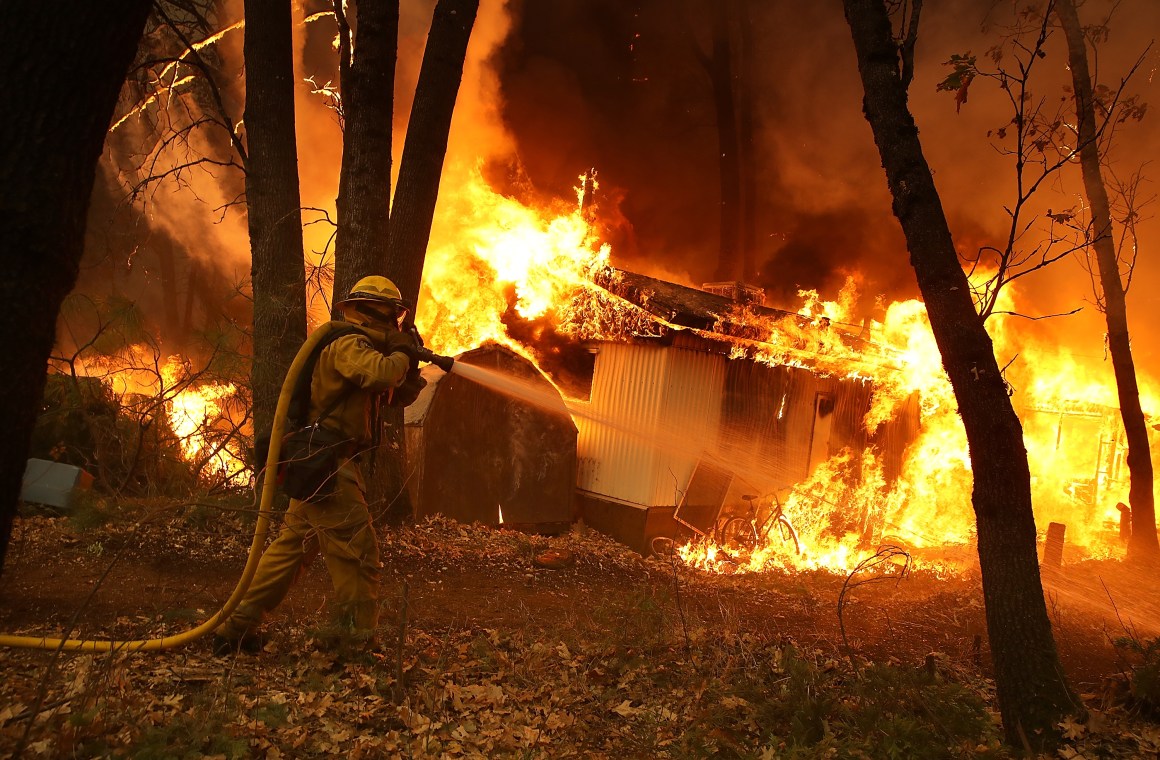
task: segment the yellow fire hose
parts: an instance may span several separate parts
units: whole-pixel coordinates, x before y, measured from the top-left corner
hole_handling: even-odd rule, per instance
[[[329,331],[317,329],[300,348],[283,382],[276,407],[267,457],[258,517],[244,570],[230,597],[216,613],[200,625],[176,635],[150,639],[128,640],[100,640],[68,639],[0,634],[0,646],[54,650],[94,652],[122,651],[127,652],[156,651],[174,648],[191,642],[212,631],[236,609],[253,579],[269,530],[272,504],[277,485],[277,466],[290,402],[296,380],[314,348]]]

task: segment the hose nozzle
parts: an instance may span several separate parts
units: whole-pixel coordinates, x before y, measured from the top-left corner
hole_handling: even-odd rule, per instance
[[[453,358],[436,354],[423,346],[419,346],[417,353],[418,359],[421,361],[434,364],[446,373],[450,373],[455,361]]]

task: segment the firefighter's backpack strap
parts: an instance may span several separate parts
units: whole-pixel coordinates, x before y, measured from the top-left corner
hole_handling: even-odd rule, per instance
[[[298,429],[310,425],[309,415],[311,386],[314,370],[323,350],[341,337],[352,334],[359,334],[370,337],[365,331],[350,323],[333,321],[318,329],[329,329],[329,333],[317,343],[297,379],[291,398],[288,414],[288,429]],[[313,424],[317,424],[331,415],[353,390],[353,386],[345,389],[326,407]]]

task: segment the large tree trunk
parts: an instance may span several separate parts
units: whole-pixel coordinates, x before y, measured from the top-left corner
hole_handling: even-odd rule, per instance
[[[96,167],[120,89],[138,44],[151,3],[147,0],[118,0],[102,3],[78,3],[67,0],[25,0],[5,3],[0,39],[0,71],[4,72],[0,101],[6,104],[6,115],[0,121],[0,249],[6,271],[0,279],[0,331],[6,339],[4,372],[0,372],[0,397],[6,429],[0,449],[0,570],[3,563],[20,492],[30,437],[40,405],[59,307],[75,283],[82,251],[86,213],[94,184]]]
[[[399,13],[399,0],[359,0],[355,5],[353,55],[341,0],[334,0],[340,28],[340,85],[343,105],[344,125],[342,161],[336,206],[338,227],[335,242],[334,301],[340,300],[360,278],[373,274],[384,274],[390,216],[392,148],[393,90],[396,63]]]
[[[754,116],[755,82],[754,62],[755,58],[751,0],[740,0],[739,11],[738,66],[739,70],[737,94],[738,126],[738,163],[740,174],[740,280],[753,284],[756,280],[757,214],[757,164]]]
[[[337,206],[338,228],[336,235],[334,301],[341,300],[360,278],[374,274],[390,274],[386,269],[390,224],[393,104],[393,91],[396,62],[399,12],[399,0],[358,0],[354,7],[353,57],[350,31],[340,0],[333,2],[340,27],[340,83],[343,100],[344,127],[342,162]],[[410,505],[403,492],[405,451],[402,447],[403,423],[401,416],[395,421],[389,411],[380,422],[381,447],[369,454],[367,496],[372,515],[396,524],[410,515]]]
[[[439,0],[434,10],[401,159],[398,183],[391,213],[391,232],[385,269],[407,299],[417,302],[454,108],[462,76],[467,46],[478,8],[478,0]],[[406,487],[404,423],[402,409],[387,406],[384,410],[383,445],[376,460],[370,495],[372,502],[379,504],[384,519],[395,524],[410,517],[413,510]]]
[[[730,40],[729,11],[732,0],[712,0],[711,51],[705,62],[712,88],[718,135],[718,160],[720,189],[719,202],[719,250],[715,279],[722,281],[739,279],[742,275],[738,254],[740,231],[741,171],[739,153],[737,115],[735,109],[735,87]]]
[[[1081,169],[1091,214],[1092,245],[1095,250],[1107,327],[1107,336],[1128,447],[1127,463],[1130,474],[1131,537],[1128,548],[1129,559],[1155,559],[1160,553],[1156,528],[1153,488],[1153,467],[1150,454],[1147,422],[1142,410],[1129,337],[1125,293],[1120,272],[1120,262],[1113,237],[1109,199],[1103,182],[1090,76],[1084,38],[1074,0],[1058,0],[1055,9],[1066,36],[1076,105]]]
[[[246,0],[244,52],[246,64],[246,93],[245,120],[248,142],[246,191],[252,260],[253,315],[253,358],[251,375],[255,433],[260,434],[270,430],[283,378],[306,336],[305,278],[295,126],[291,3],[287,0]]]
[[[1063,715],[1081,710],[1062,675],[1039,576],[1028,463],[1020,426],[1003,382],[990,339],[972,301],[971,290],[956,253],[949,228],[907,104],[907,92],[901,78],[898,52],[884,0],[844,0],[846,17],[852,33],[865,94],[864,111],[873,132],[893,198],[893,211],[901,223],[940,353],[955,394],[968,439],[974,476],[973,505],[976,517],[985,606],[999,705],[1008,742],[1018,745],[1026,741],[1035,746],[1052,742],[1057,734],[1055,724]]]
[[[462,75],[468,43],[480,0],[439,0],[434,10],[406,135],[391,218],[392,226],[386,272],[401,289],[405,297],[417,300],[447,146],[450,127]]]

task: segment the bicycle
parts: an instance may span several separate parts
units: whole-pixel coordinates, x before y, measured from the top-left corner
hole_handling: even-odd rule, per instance
[[[789,520],[776,493],[771,494],[773,506],[763,515],[761,507],[756,504],[762,497],[754,495],[744,495],[740,498],[747,503],[746,514],[727,516],[718,524],[715,538],[720,546],[735,546],[753,552],[769,545],[774,528],[776,527],[778,537],[792,548],[794,554],[800,554],[801,550],[799,537]]]

